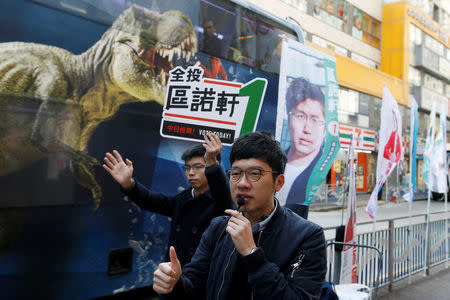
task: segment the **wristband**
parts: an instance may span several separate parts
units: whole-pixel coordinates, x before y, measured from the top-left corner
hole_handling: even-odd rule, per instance
[[[253,253],[257,250],[259,249],[259,247],[255,247],[253,248],[252,248],[249,254],[247,255],[249,255]]]

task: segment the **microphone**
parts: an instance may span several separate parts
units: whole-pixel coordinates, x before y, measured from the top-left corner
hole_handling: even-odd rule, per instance
[[[240,197],[241,198],[238,198],[237,202],[238,206],[237,210],[239,211],[241,207],[241,206],[245,204],[245,202],[244,198]]]

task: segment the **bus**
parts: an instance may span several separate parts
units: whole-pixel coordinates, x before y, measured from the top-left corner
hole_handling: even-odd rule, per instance
[[[152,285],[154,270],[165,257],[170,219],[140,209],[123,196],[118,185],[101,167],[105,153],[115,149],[132,160],[135,167],[134,176],[152,190],[174,195],[188,185],[183,174],[181,152],[196,142],[166,138],[159,133],[169,71],[177,67],[202,66],[205,77],[246,83],[257,77],[267,79],[265,96],[256,130],[275,133],[281,42],[285,38],[305,42],[300,25],[276,17],[246,1],[198,0],[2,0],[0,15],[0,200],[0,294],[2,299],[91,299],[133,294],[138,300],[138,292]],[[217,42],[214,46],[205,45],[205,37],[210,26]],[[230,146],[225,146],[222,154],[226,159],[229,154]],[[229,162],[224,158],[223,168],[229,167]]]

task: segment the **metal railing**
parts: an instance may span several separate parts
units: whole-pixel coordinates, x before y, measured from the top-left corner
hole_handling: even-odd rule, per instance
[[[367,253],[371,252],[377,254],[377,259],[373,262],[377,265],[373,269],[374,272],[369,272],[366,274],[370,274],[373,279],[374,283],[373,285],[373,289],[371,289],[371,293],[374,300],[376,300],[378,288],[379,284],[383,258],[383,254],[381,250],[375,247],[361,244],[355,244],[339,242],[332,241],[327,244],[327,251],[329,248],[329,246],[337,247],[338,246],[348,246],[357,247],[359,250],[359,252]],[[330,278],[332,278],[331,274],[334,273],[332,259],[333,261],[333,256],[331,256],[331,262],[329,262],[330,267],[328,271],[328,277],[330,282],[335,281]],[[337,248],[330,248],[330,254],[333,250]]]
[[[332,205],[341,206],[344,202],[346,187],[345,185],[339,185],[322,183],[319,187],[312,200],[310,205]]]
[[[356,240],[357,244],[370,246],[379,249],[382,253],[382,258],[380,270],[379,286],[389,285],[389,290],[392,290],[392,284],[396,281],[403,279],[418,272],[423,271],[428,274],[430,268],[447,261],[450,257],[450,253],[446,253],[445,239],[449,237],[449,229],[446,225],[445,219],[435,220],[429,222],[429,232],[428,247],[426,247],[426,214],[418,214],[413,216],[416,221],[409,230],[409,225],[395,227],[395,222],[409,217],[405,217],[390,219],[378,220],[376,224],[383,223],[388,224],[387,228],[375,231],[358,234]],[[357,251],[358,283],[373,287],[376,282],[376,275],[379,262],[375,252],[364,249]],[[373,224],[372,222],[365,222],[363,223],[358,223],[357,227]],[[325,231],[334,230],[339,226],[324,228]],[[424,221],[417,223],[417,217],[424,218]],[[445,212],[437,212],[429,215],[445,214]],[[332,265],[327,272],[334,272]],[[328,243],[336,241],[333,239],[328,239]],[[425,250],[427,253],[427,259],[425,259]]]

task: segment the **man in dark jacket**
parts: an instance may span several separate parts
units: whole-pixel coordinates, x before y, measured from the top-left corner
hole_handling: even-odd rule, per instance
[[[153,289],[160,294],[181,291],[186,294],[185,299],[319,299],[326,272],[326,246],[322,228],[300,217],[287,208],[280,206],[274,195],[283,185],[286,156],[277,142],[266,134],[257,132],[245,135],[237,139],[233,145],[230,156],[231,168],[228,172],[232,197],[240,206],[240,210],[225,210],[230,217],[216,217],[203,235],[199,246],[191,261],[182,270],[174,248],[170,247],[170,262],[160,264],[155,272]]]
[[[216,36],[215,32],[216,32],[215,24],[213,20],[208,19],[203,23],[204,35],[203,42],[200,46],[201,51],[212,56],[219,57],[221,57],[221,43],[220,39]]]
[[[123,191],[130,199],[143,209],[167,216],[172,218],[169,239],[169,244],[179,249],[179,260],[182,266],[189,262],[199,243],[203,233],[209,225],[212,219],[223,214],[225,209],[234,207],[230,195],[224,172],[218,163],[222,146],[220,139],[214,133],[209,133],[205,138],[205,144],[195,146],[183,153],[182,158],[185,162],[184,168],[186,177],[192,187],[174,196],[169,196],[159,193],[152,192],[132,177],[133,171],[133,164],[129,159],[123,160],[119,152],[115,150],[111,153],[106,153],[104,168],[120,184]],[[168,261],[169,255],[167,250],[166,258]]]

